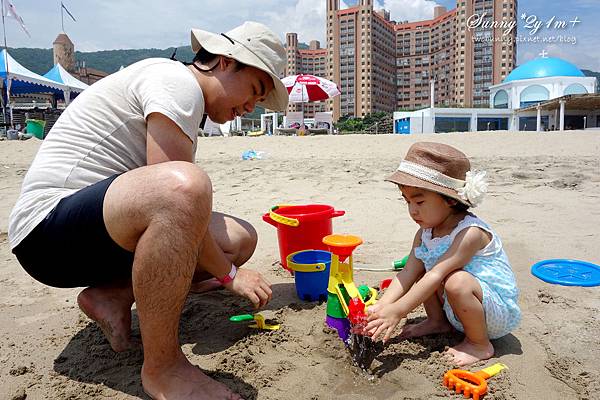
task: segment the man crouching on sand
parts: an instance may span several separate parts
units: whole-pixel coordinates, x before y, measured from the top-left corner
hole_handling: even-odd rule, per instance
[[[178,337],[180,315],[189,290],[204,291],[220,285],[260,307],[268,303],[272,295],[270,284],[256,271],[238,269],[254,252],[257,240],[255,229],[247,222],[228,215],[212,212],[212,184],[206,173],[194,163],[198,128],[205,113],[213,122],[222,123],[253,110],[256,103],[275,110],[285,110],[289,94],[279,79],[287,57],[284,48],[274,33],[259,23],[247,22],[229,32],[219,34],[193,29],[191,36],[195,59],[189,66],[173,60],[155,58],[143,60],[105,78],[88,88],[64,111],[42,144],[24,180],[21,194],[10,216],[9,235],[12,250],[25,270],[38,281],[54,287],[87,287],[78,295],[78,303],[83,312],[98,323],[115,351],[123,351],[130,346],[131,306],[136,303],[143,345],[144,359],[141,375],[143,388],[153,399],[221,399],[240,398],[222,384],[211,379],[188,361],[181,349]]]

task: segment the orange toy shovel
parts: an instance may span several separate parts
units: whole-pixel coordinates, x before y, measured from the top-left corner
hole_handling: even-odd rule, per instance
[[[453,388],[458,393],[464,392],[465,399],[471,397],[475,400],[477,400],[487,392],[487,384],[486,380],[500,372],[502,370],[507,368],[504,364],[498,363],[474,373],[469,371],[458,369],[453,369],[445,373],[443,379],[443,385],[452,390]]]

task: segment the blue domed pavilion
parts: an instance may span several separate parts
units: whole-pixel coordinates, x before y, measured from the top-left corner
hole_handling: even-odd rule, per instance
[[[490,97],[490,108],[455,108],[431,107],[415,111],[394,113],[395,132],[400,133],[448,132],[461,131],[542,131],[590,129],[600,129],[600,94],[596,94],[596,77],[587,77],[576,65],[560,58],[541,57],[529,61],[521,65],[508,74],[501,83],[489,87]]]
[[[595,92],[596,81],[595,77],[586,77],[580,69],[571,63],[559,58],[536,58],[514,69],[504,80],[501,84],[490,87],[490,105],[494,108],[510,108],[517,109],[526,107],[569,94],[583,94]]]
[[[570,62],[557,58],[537,58],[522,65],[513,70],[504,80],[503,83],[528,79],[546,78],[553,77],[585,77],[582,71]]]

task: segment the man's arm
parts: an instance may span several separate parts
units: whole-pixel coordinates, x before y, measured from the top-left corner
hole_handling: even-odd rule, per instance
[[[155,112],[150,114],[147,119],[147,164],[150,165],[170,161],[185,161],[193,163],[194,159],[193,148],[193,142],[181,129],[177,124],[163,114]]]

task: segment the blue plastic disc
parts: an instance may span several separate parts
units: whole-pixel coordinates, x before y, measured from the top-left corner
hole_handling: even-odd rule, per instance
[[[551,259],[538,262],[532,266],[531,271],[533,275],[546,282],[568,286],[581,286],[588,287],[600,285],[600,266],[585,261],[565,259]]]

